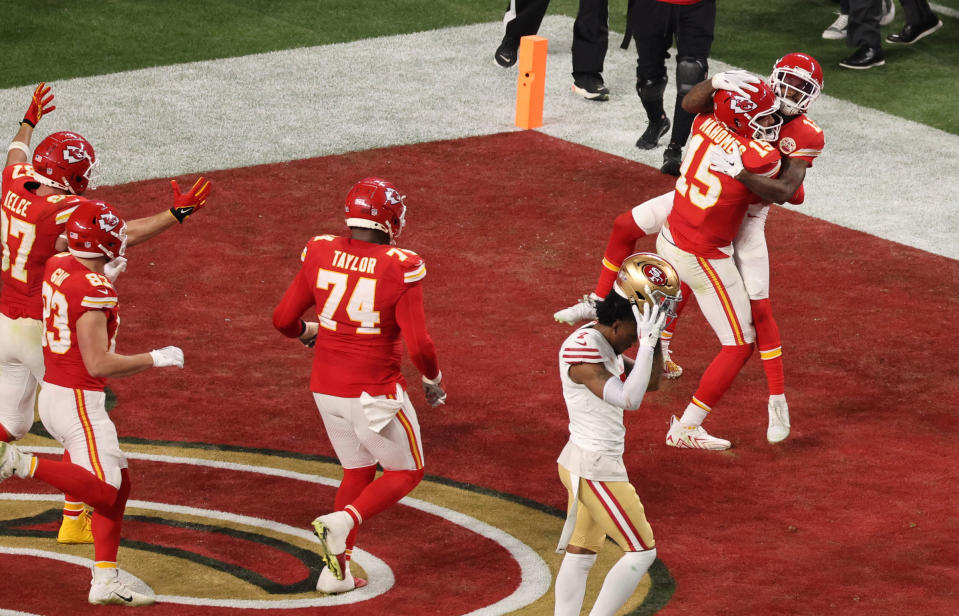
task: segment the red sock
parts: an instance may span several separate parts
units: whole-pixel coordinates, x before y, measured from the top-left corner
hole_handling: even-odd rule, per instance
[[[64,514],[76,518],[83,509],[81,499],[69,494],[64,494],[65,507],[64,508]],[[68,451],[64,450],[62,461],[66,463],[71,463],[71,458]],[[78,503],[82,505],[79,509],[75,507],[68,510],[66,503]]]
[[[76,500],[84,502],[94,507],[109,507],[117,499],[117,489],[97,477],[85,469],[75,464],[55,461],[37,457],[33,477],[47,483],[65,493],[77,495]]]
[[[694,397],[711,408],[720,400],[752,353],[754,344],[745,345],[737,345],[723,346],[720,352],[715,357],[702,376],[697,390]]]
[[[757,344],[767,380],[770,395],[784,394],[784,372],[780,334],[777,323],[773,317],[770,300],[766,299],[750,301],[752,316],[755,325],[757,338]]]
[[[92,519],[92,531],[94,535],[94,548],[96,561],[116,562],[125,507],[130,491],[131,484],[128,469],[121,469],[121,485],[112,504],[104,507],[95,507]]]
[[[367,486],[356,500],[354,500],[351,504],[363,521],[367,520],[388,508],[397,502],[416,487],[424,475],[423,468],[418,470],[386,471],[378,478]]]
[[[601,298],[605,298],[609,293],[618,274],[622,262],[633,252],[636,241],[645,236],[645,232],[636,225],[632,215],[632,211],[628,210],[616,217],[611,234],[608,240],[603,260],[603,265],[594,293]]]
[[[0,423],[0,442],[11,442],[14,440],[12,437]]]
[[[681,300],[676,305],[675,310],[677,318],[670,321],[664,331],[669,333],[671,339],[671,334],[675,331],[679,318],[692,294],[691,288],[684,282],[680,281]]]
[[[376,473],[376,465],[344,470],[344,474],[336,494],[334,508],[337,512],[343,509],[358,498],[364,489],[374,480]],[[346,541],[347,551],[347,560],[351,555],[352,549],[355,544],[356,536],[359,525],[355,525],[349,534]]]

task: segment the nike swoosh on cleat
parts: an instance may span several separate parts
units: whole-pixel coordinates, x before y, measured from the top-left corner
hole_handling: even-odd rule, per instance
[[[133,597],[132,595],[128,597],[122,595],[114,591],[113,594],[122,600],[129,603],[133,601]]]

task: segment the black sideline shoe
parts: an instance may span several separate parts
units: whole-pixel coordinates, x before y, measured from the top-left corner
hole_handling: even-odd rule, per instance
[[[572,87],[572,91],[588,100],[599,101],[609,101],[609,90],[605,85],[602,76],[598,73],[579,73],[574,75],[574,83]]]
[[[841,67],[852,69],[867,69],[884,64],[884,54],[880,48],[872,48],[863,46],[857,49],[855,53],[840,62]]]
[[[899,44],[912,44],[924,37],[933,33],[943,26],[943,21],[934,18],[936,21],[921,25],[914,25],[906,24],[900,33],[891,34],[885,38],[888,43]]]
[[[507,68],[512,66],[517,62],[518,54],[519,41],[509,37],[504,37],[501,43],[494,54],[494,58],[497,65],[501,67]]]
[[[669,119],[664,115],[658,121],[649,123],[647,128],[635,144],[637,148],[647,150],[655,148],[658,144],[659,139],[667,133],[671,126]]]
[[[671,142],[664,152],[664,163],[660,169],[663,174],[675,176],[679,177],[682,160],[682,150],[680,145]]]

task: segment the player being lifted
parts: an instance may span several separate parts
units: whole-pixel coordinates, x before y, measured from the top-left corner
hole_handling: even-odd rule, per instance
[[[102,201],[81,200],[66,223],[69,251],[47,259],[42,283],[45,372],[38,403],[40,416],[45,428],[69,453],[71,461],[55,461],[26,454],[10,443],[0,443],[0,481],[9,477],[36,478],[94,507],[92,519],[95,562],[88,600],[91,604],[150,605],[155,599],[130,587],[118,576],[117,558],[124,512],[131,486],[126,457],[119,446],[116,428],[106,411],[104,390],[107,378],[130,376],[154,367],[183,366],[183,352],[177,347],[166,347],[146,353],[125,356],[114,352],[119,321],[118,296],[105,270],[108,262],[124,256],[127,240],[125,222],[110,205]]]
[[[785,393],[781,343],[778,327],[772,316],[769,294],[769,270],[764,228],[769,202],[801,202],[803,195],[801,189],[806,170],[821,152],[824,144],[824,133],[805,113],[821,92],[823,84],[822,69],[813,57],[800,53],[789,53],[775,63],[769,82],[780,102],[780,115],[785,119],[778,139],[774,144],[783,156],[783,168],[778,178],[772,179],[741,171],[737,177],[768,203],[752,204],[734,244],[734,256],[741,271],[749,294],[752,314],[757,332],[757,342],[767,379],[769,391],[767,439],[775,444],[789,436],[790,425]],[[555,319],[572,324],[592,317],[591,303],[608,290],[623,257],[631,252],[636,242],[644,236],[658,232],[672,208],[674,192],[670,192],[642,203],[617,217],[606,248],[596,289],[577,304],[554,313]],[[683,100],[684,107],[692,113],[708,113],[712,111],[712,95],[721,88],[746,95],[753,91],[761,79],[744,71],[733,70],[718,74],[698,84]],[[670,357],[669,344],[676,324],[675,320],[663,333],[664,373],[667,378],[677,378],[683,370]],[[684,301],[676,310],[681,312],[690,293],[685,287]],[[732,170],[735,166],[721,166],[712,170],[721,172]]]
[[[421,372],[426,399],[433,407],[446,402],[434,344],[426,328],[421,280],[427,275],[424,260],[414,252],[393,246],[405,223],[406,207],[402,196],[390,182],[370,177],[356,183],[347,196],[345,208],[349,237],[325,235],[312,238],[301,254],[301,268],[275,310],[272,323],[283,335],[299,338],[315,348],[310,386],[329,439],[345,472],[334,501],[334,512],[314,519],[313,528],[321,542],[325,566],[318,577],[317,590],[328,593],[345,592],[366,584],[350,572],[349,562],[359,526],[409,493],[423,477],[424,461],[419,424],[401,373],[402,338],[416,367]],[[303,322],[301,314],[314,305],[320,322]],[[382,475],[375,479],[377,462],[385,469]]]
[[[37,387],[43,378],[41,283],[46,259],[67,248],[64,226],[81,197],[95,180],[98,163],[93,146],[79,134],[66,131],[56,132],[43,139],[32,153],[29,146],[37,122],[55,109],[51,88],[42,82],[36,88],[18,131],[9,147],[2,178],[2,206],[0,210],[0,246],[2,253],[0,300],[0,441],[13,441],[22,438],[33,424]],[[174,206],[149,217],[132,220],[127,224],[127,245],[132,246],[151,238],[203,207],[210,186],[201,177],[190,192],[181,195],[174,181]],[[91,521],[85,507],[72,495],[66,495],[58,543],[92,543]],[[125,257],[119,257],[106,265],[105,274],[113,281],[126,267]],[[69,462],[69,452],[63,459]]]
[[[666,260],[652,253],[638,253],[625,258],[611,292],[596,304],[597,320],[576,330],[564,341],[559,356],[560,377],[569,417],[569,439],[558,460],[558,472],[568,494],[568,516],[557,550],[566,552],[555,583],[555,615],[562,616],[580,615],[589,572],[608,536],[625,552],[608,573],[590,615],[613,615],[622,607],[655,560],[656,550],[652,531],[623,462],[625,439],[624,410],[638,410],[646,391],[656,389],[662,370],[659,336],[679,297],[679,276]],[[622,354],[639,341],[635,362]]]

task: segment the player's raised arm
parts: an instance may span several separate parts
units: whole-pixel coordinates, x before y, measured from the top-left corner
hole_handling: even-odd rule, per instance
[[[52,103],[54,96],[50,91],[50,87],[41,82],[36,88],[32,96],[30,104],[9,147],[6,162],[6,166],[19,163],[28,162],[30,155],[30,143],[35,126],[44,115],[51,112],[56,108]]]
[[[133,246],[149,239],[161,233],[176,223],[182,223],[185,219],[204,207],[211,190],[211,182],[200,176],[188,192],[181,193],[176,180],[171,180],[174,196],[173,206],[154,215],[129,221],[127,229],[128,239],[128,245]]]

